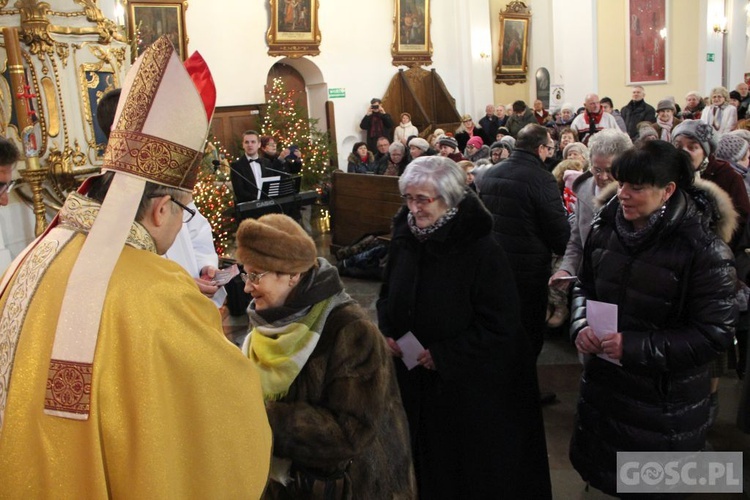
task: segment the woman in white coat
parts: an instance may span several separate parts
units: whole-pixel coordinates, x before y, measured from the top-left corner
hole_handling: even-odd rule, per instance
[[[704,110],[701,116],[702,121],[712,126],[715,134],[725,134],[735,129],[737,122],[737,108],[733,106],[729,103],[729,93],[727,89],[723,87],[716,87],[711,90],[710,98],[712,104]]]
[[[411,121],[411,117],[409,113],[403,112],[400,116],[400,122],[394,131],[394,142],[400,142],[405,145],[409,137],[419,135],[419,131],[416,126],[413,125]]]

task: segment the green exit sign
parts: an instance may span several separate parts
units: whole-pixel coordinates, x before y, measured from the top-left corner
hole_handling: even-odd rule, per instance
[[[714,62],[715,60],[715,54],[713,53],[707,53],[706,58],[707,61],[710,62]]]
[[[329,88],[328,91],[328,99],[342,98],[346,97],[346,93],[345,88]]]

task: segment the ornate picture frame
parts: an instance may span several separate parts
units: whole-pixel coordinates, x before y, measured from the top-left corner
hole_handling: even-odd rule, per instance
[[[321,38],[318,20],[319,0],[269,0],[271,18],[267,34],[268,56],[283,56],[296,58],[306,55],[314,56],[319,55]]]
[[[170,39],[178,52],[181,59],[185,60],[187,56],[188,37],[186,31],[185,13],[189,2],[177,0],[173,1],[167,0],[125,0],[127,11],[127,22],[128,36],[131,41],[131,53],[133,62],[140,53],[162,35],[167,35]]]
[[[500,22],[499,53],[498,63],[496,69],[496,83],[502,83],[511,84],[527,82],[528,60],[528,47],[531,18],[530,8],[520,1],[512,1],[507,5],[505,10],[500,12],[499,18]]]
[[[393,66],[399,66],[404,65],[410,67],[431,65],[433,50],[430,28],[431,21],[430,12],[430,0],[394,0],[394,34],[391,52]]]
[[[626,45],[627,85],[659,84],[667,83],[668,75],[668,39],[667,34],[668,0],[628,0],[627,5],[628,10],[626,18],[628,35]]]

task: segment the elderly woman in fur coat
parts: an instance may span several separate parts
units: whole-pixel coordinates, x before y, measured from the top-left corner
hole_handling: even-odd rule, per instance
[[[253,297],[248,312],[252,329],[243,346],[243,351],[259,371],[274,442],[270,479],[265,498],[385,499],[410,499],[416,496],[407,425],[388,349],[378,329],[368,318],[367,314],[344,290],[335,267],[316,255],[315,243],[294,220],[282,214],[268,214],[256,220],[248,219],[242,222],[237,233],[237,255],[244,267],[245,291]]]
[[[724,191],[711,182],[697,179],[687,154],[658,139],[624,153],[613,162],[612,173],[618,182],[601,192],[601,201],[611,197],[596,215],[584,249],[583,261],[574,293],[571,335],[578,352],[586,355],[570,455],[571,462],[585,481],[609,494],[616,495],[617,451],[700,451],[704,448],[709,411],[709,363],[731,345],[737,311],[735,299],[736,275],[731,249],[726,245],[737,224],[731,201]],[[587,311],[592,300],[618,305],[616,332],[596,331],[588,324]]]
[[[414,159],[399,180],[399,187],[406,204],[395,216],[386,274],[378,305],[379,324],[394,357],[403,402],[408,416],[420,498],[513,499],[543,499],[551,497],[545,437],[536,379],[535,360],[520,321],[519,302],[512,272],[503,251],[492,235],[492,216],[465,183],[465,174],[452,160],[438,155]],[[422,346],[412,370],[407,368],[397,339],[414,336]]]

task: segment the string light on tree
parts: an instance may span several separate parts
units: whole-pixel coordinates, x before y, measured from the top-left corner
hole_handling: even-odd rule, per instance
[[[267,104],[261,127],[261,134],[265,136],[272,136],[281,148],[287,148],[292,145],[298,145],[302,158],[303,165],[302,172],[302,189],[316,189],[320,190],[320,186],[327,183],[333,168],[330,161],[331,153],[330,136],[326,133],[320,132],[317,127],[318,119],[307,119],[304,108],[296,102],[297,91],[287,90],[282,79],[274,78],[268,98]]]

